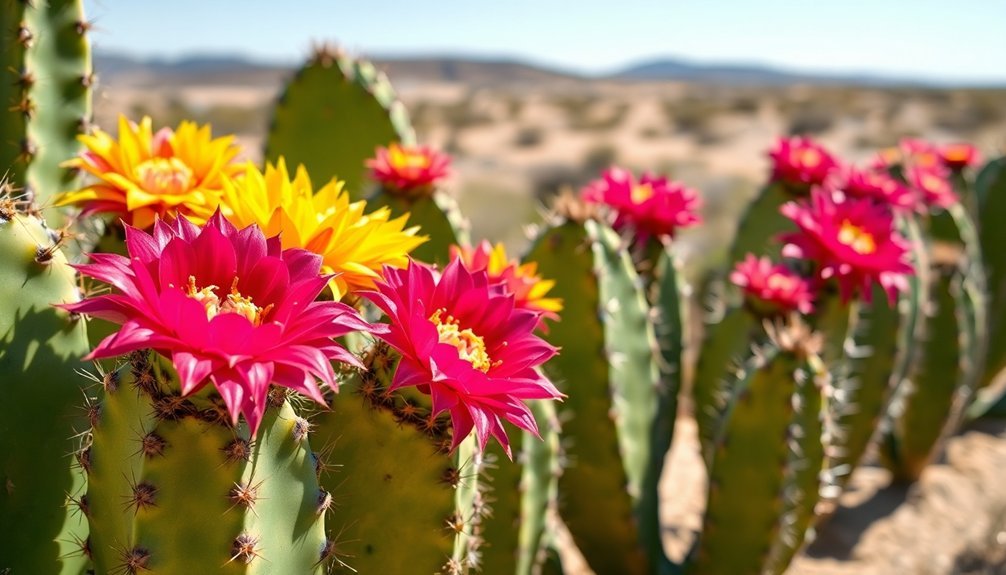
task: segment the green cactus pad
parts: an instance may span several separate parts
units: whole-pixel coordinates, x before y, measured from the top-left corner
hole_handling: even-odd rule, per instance
[[[826,373],[814,356],[769,347],[760,350],[745,362],[745,372],[738,382],[725,413],[725,421],[719,432],[712,464],[704,530],[687,572],[705,575],[761,575],[771,563],[779,567],[771,572],[779,572],[786,567],[783,559],[793,551],[777,547],[780,536],[791,536],[789,546],[798,547],[803,538],[798,525],[807,523],[816,497],[816,477],[823,465],[823,450],[820,446],[820,413],[819,381]],[[804,457],[798,459],[790,449],[802,449]],[[802,435],[800,446],[789,445]]]
[[[404,107],[397,98],[386,77],[366,61],[352,58],[340,52],[322,49],[302,68],[288,85],[276,105],[265,151],[266,159],[275,163],[282,155],[290,165],[304,164],[314,181],[325,182],[334,177],[344,181],[347,189],[353,199],[363,199],[365,195],[365,160],[374,156],[376,148],[395,142],[410,144],[416,139]]]
[[[984,246],[983,254],[988,286],[988,350],[983,370],[981,385],[986,387],[1006,366],[1006,250],[1001,248],[1006,245],[1006,226],[1001,225],[1002,220],[999,216],[1006,214],[1006,158],[999,158],[989,162],[978,175],[975,187],[979,208],[979,237],[980,245]]]
[[[931,461],[942,438],[956,422],[970,394],[975,369],[968,359],[969,350],[976,345],[972,315],[962,272],[957,266],[941,266],[931,286],[932,313],[926,319],[920,351],[908,382],[900,388],[890,410],[891,422],[882,443],[882,455],[894,474],[896,480],[908,482],[917,480],[925,466]]]
[[[88,411],[83,408],[85,381],[74,372],[86,365],[80,360],[89,350],[83,322],[51,306],[55,303],[71,303],[79,300],[73,269],[68,266],[62,253],[53,245],[49,231],[37,217],[12,213],[8,198],[0,197],[0,392],[0,518],[0,572],[75,575],[83,572],[89,562],[82,549],[88,535],[87,521],[72,502],[84,493],[84,476],[71,457],[88,425]]]
[[[758,256],[769,256],[778,258],[782,245],[772,241],[775,236],[791,227],[790,220],[780,213],[780,208],[793,197],[782,184],[772,183],[765,186],[747,208],[739,221],[736,234],[731,244],[728,263],[730,267],[743,260],[747,253],[753,253]]]
[[[324,516],[330,502],[318,485],[305,422],[297,417],[281,393],[274,392],[256,438],[249,438],[246,426],[232,428],[221,400],[207,389],[187,398],[179,398],[176,377],[166,359],[138,351],[116,376],[105,378],[104,397],[85,459],[89,480],[87,498],[91,527],[91,549],[98,572],[150,572],[168,575],[210,572],[241,574],[320,573],[325,546]]]
[[[694,411],[704,458],[708,466],[711,461],[715,439],[727,400],[732,394],[731,386],[744,358],[749,354],[752,347],[765,339],[764,331],[755,317],[741,306],[730,306],[722,316],[705,325],[705,333],[692,385]]]
[[[331,401],[331,411],[316,412],[310,417],[319,454],[321,483],[333,496],[334,511],[328,520],[330,567],[334,572],[383,573],[466,573],[475,557],[469,552],[480,544],[479,523],[484,506],[478,480],[481,455],[476,454],[473,438],[466,439],[452,456],[447,453],[451,440],[445,421],[430,418],[428,407],[410,397],[386,391],[397,360],[383,343],[374,346],[366,359],[371,370],[351,377]]]
[[[453,198],[440,190],[430,195],[411,197],[398,195],[394,191],[380,190],[367,201],[371,209],[388,206],[394,218],[408,213],[409,226],[420,226],[420,233],[430,238],[411,252],[411,257],[424,262],[445,266],[449,261],[449,249],[451,245],[466,245],[470,243],[466,224]]]
[[[0,174],[7,174],[14,184],[20,187],[24,185],[24,178],[29,157],[24,153],[26,140],[25,131],[31,104],[28,93],[34,77],[29,75],[24,65],[25,48],[32,43],[32,32],[23,24],[27,2],[8,0],[0,4],[0,86],[0,113],[3,119],[0,123]]]
[[[661,413],[659,378],[655,357],[655,337],[639,282],[627,252],[620,248],[620,239],[611,229],[590,220],[582,224],[570,221],[543,230],[526,259],[538,262],[540,274],[558,281],[551,292],[564,300],[563,320],[550,327],[549,342],[562,348],[562,354],[551,360],[544,370],[570,394],[564,405],[572,415],[562,426],[570,466],[559,479],[561,512],[575,540],[594,570],[601,573],[647,573],[662,557],[655,493],[650,492],[654,472],[665,453],[655,453],[653,435],[667,413]]]
[[[511,463],[497,446],[492,449],[493,464],[486,458],[486,468],[482,479],[486,484],[486,500],[491,512],[483,520],[481,533],[484,543],[480,550],[480,565],[483,572],[505,574],[530,575],[541,563],[548,510],[556,506],[559,447],[558,421],[552,401],[530,401],[529,406],[535,416],[542,438],[535,437],[528,431],[512,437],[511,446],[518,459]]]
[[[25,187],[34,194],[35,201],[44,209],[50,225],[63,225],[62,216],[50,206],[53,196],[73,187],[78,174],[59,165],[78,154],[82,146],[76,137],[87,130],[91,115],[91,86],[93,82],[90,48],[86,33],[90,25],[85,19],[82,0],[47,0],[43,2],[27,2],[23,20],[34,38],[24,55],[24,69],[34,77],[34,82],[28,92],[34,111],[26,127],[26,138],[32,154],[25,178]]]

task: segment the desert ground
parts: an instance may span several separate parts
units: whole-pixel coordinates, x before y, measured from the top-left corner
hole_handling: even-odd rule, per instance
[[[903,137],[923,137],[937,142],[970,141],[989,156],[1006,151],[1006,89],[883,88],[816,85],[738,86],[673,82],[621,82],[561,77],[545,80],[445,82],[396,70],[391,77],[409,111],[421,141],[452,153],[455,171],[448,185],[471,222],[473,237],[502,241],[518,253],[526,243],[527,225],[537,221],[549,198],[564,187],[578,188],[612,164],[669,174],[702,192],[706,225],[679,238],[694,275],[729,241],[736,217],[767,175],[766,151],[778,136],[801,133],[814,136],[846,160],[861,162]],[[816,540],[789,571],[801,575],[980,575],[1006,573],[1006,425],[992,423],[968,429],[951,440],[944,458],[912,488],[890,486],[886,473],[873,466],[860,471],[834,516],[820,527]],[[247,77],[222,75],[168,80],[151,74],[117,75],[101,82],[95,101],[96,124],[114,132],[116,115],[152,115],[156,125],[173,125],[183,118],[212,122],[215,134],[236,133],[249,159],[259,159],[273,101],[281,91],[285,71]],[[683,416],[664,482],[668,548],[680,555],[700,525],[705,483],[692,421]]]

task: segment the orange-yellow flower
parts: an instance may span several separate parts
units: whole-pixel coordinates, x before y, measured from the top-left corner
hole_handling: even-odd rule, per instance
[[[102,130],[79,137],[87,149],[77,157],[65,162],[64,166],[83,170],[98,180],[81,189],[64,193],[57,200],[57,205],[79,205],[84,216],[96,213],[111,213],[132,226],[144,229],[151,227],[156,217],[183,215],[195,223],[202,224],[212,215],[218,205],[224,177],[237,174],[241,168],[234,160],[240,150],[233,142],[233,135],[213,139],[210,125],[200,126],[193,122],[183,121],[175,131],[165,127],[154,134],[151,119],[145,116],[138,125],[120,115],[118,140]]]
[[[539,312],[541,316],[553,320],[558,320],[558,312],[562,310],[562,299],[545,297],[554,285],[556,281],[543,279],[537,273],[537,262],[529,262],[522,264],[518,261],[508,259],[503,243],[499,243],[494,246],[484,240],[475,248],[451,246],[451,259],[460,259],[467,269],[473,272],[485,271],[491,283],[503,285],[507,292],[514,296],[516,307]]]
[[[348,293],[375,287],[374,280],[381,278],[382,265],[404,269],[408,264],[408,253],[428,238],[417,235],[418,227],[405,228],[408,215],[392,219],[390,211],[386,206],[366,215],[366,201],[351,202],[340,181],[333,179],[315,193],[306,169],[299,165],[292,180],[284,161],[281,157],[276,165],[267,164],[264,173],[252,164],[247,164],[242,177],[225,179],[221,207],[226,217],[240,228],[255,224],[262,228],[267,237],[280,234],[283,249],[300,248],[322,255],[323,261],[322,273],[338,273],[329,284],[336,299],[340,299]]]
[[[386,148],[381,147],[377,148],[375,157],[367,160],[366,165],[371,171],[371,177],[387,189],[406,195],[422,195],[432,193],[437,183],[449,174],[450,157],[428,146],[402,146],[394,142]]]

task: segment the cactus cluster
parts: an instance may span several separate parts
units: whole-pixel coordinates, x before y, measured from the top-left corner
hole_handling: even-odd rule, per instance
[[[995,223],[1006,178],[1004,159],[993,160],[971,181],[969,149],[909,141],[865,168],[848,166],[805,138],[782,139],[771,153],[772,174],[741,220],[724,269],[711,269],[694,291],[683,279],[676,232],[699,222],[699,193],[665,177],[612,168],[577,194],[559,196],[522,261],[508,259],[501,246],[471,246],[464,221],[443,185],[450,159],[417,144],[404,107],[385,76],[367,61],[322,48],[289,83],[275,108],[264,168],[236,163],[237,145],[192,123],[154,131],[151,119],[120,122],[119,139],[88,126],[90,63],[80,3],[13,1],[2,6],[5,63],[18,77],[0,86],[6,111],[0,213],[0,573],[445,573],[555,573],[569,551],[554,538],[559,521],[594,572],[636,574],[783,573],[872,444],[898,480],[914,481],[963,419],[1005,409],[990,383],[1006,362],[1003,321],[1006,268]],[[658,488],[685,393],[697,421],[710,483],[702,531],[684,560],[672,560],[663,549]],[[89,263],[70,264],[62,248],[67,237],[103,228]],[[687,321],[693,301],[709,307],[701,322]],[[105,227],[57,227],[104,216]]]

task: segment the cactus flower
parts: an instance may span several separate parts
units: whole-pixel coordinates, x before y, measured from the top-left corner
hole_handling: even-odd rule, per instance
[[[909,138],[903,138],[900,143],[899,146],[903,154],[903,161],[911,165],[930,169],[934,169],[942,166],[941,162],[939,150],[936,146],[925,140]]]
[[[431,267],[414,261],[404,270],[387,268],[376,292],[363,292],[391,319],[389,333],[381,336],[402,355],[389,389],[414,386],[431,396],[434,415],[449,411],[453,427],[453,449],[474,429],[480,448],[484,449],[490,436],[494,437],[510,457],[510,445],[501,420],[506,420],[520,428],[538,434],[537,423],[523,400],[561,398],[562,394],[536,368],[555,355],[558,351],[533,333],[540,317],[534,311],[514,307],[514,297],[491,285],[486,273],[470,271],[455,258],[437,275]]]
[[[118,140],[102,130],[78,138],[87,148],[79,156],[64,163],[65,167],[80,169],[96,178],[96,182],[81,189],[64,193],[57,200],[57,205],[79,205],[84,216],[97,213],[111,213],[128,224],[141,229],[149,229],[157,217],[184,215],[196,224],[203,224],[216,210],[225,176],[237,174],[240,167],[234,161],[240,150],[233,143],[233,135],[212,139],[210,125],[200,126],[192,122],[182,122],[176,130],[165,128],[153,133],[151,119],[145,116],[137,126],[120,115]]]
[[[450,157],[427,146],[403,146],[393,142],[386,148],[381,147],[377,148],[375,157],[366,161],[366,165],[371,171],[371,177],[387,189],[407,195],[427,195],[433,192],[437,183],[449,174]]]
[[[816,264],[818,277],[822,280],[837,279],[842,301],[848,301],[859,291],[864,300],[869,301],[871,297],[871,285],[875,280],[884,288],[892,303],[899,290],[906,288],[906,275],[914,273],[912,266],[905,261],[908,253],[907,241],[894,228],[894,217],[890,210],[866,199],[852,198],[818,189],[813,191],[808,202],[790,202],[781,207],[781,212],[797,224],[799,231],[783,235],[783,256],[810,260]]]
[[[890,206],[893,210],[912,211],[917,207],[917,197],[910,188],[900,181],[881,171],[865,170],[850,167],[843,171],[841,177],[836,184],[836,187],[848,196],[860,198],[868,198],[881,205]]]
[[[810,138],[797,136],[790,138],[780,138],[773,149],[768,152],[772,165],[771,181],[781,183],[794,192],[805,193],[813,186],[822,185],[839,165],[837,160],[822,146]]]
[[[742,289],[749,307],[762,316],[784,315],[794,311],[809,315],[813,310],[814,294],[808,281],[783,265],[774,263],[767,257],[758,258],[751,253],[744,260],[738,263],[730,275],[730,280]]]
[[[334,274],[329,285],[337,301],[350,292],[374,288],[374,280],[379,278],[383,266],[404,267],[408,261],[408,253],[428,238],[417,235],[418,227],[406,228],[407,214],[393,219],[389,208],[383,207],[367,214],[365,201],[351,202],[341,183],[334,179],[315,192],[306,169],[299,165],[292,180],[284,161],[281,157],[275,166],[267,164],[264,174],[251,164],[247,164],[242,177],[224,179],[222,209],[229,220],[239,227],[258,225],[267,236],[279,235],[284,249],[300,248],[322,255],[322,273]]]
[[[948,178],[945,170],[942,166],[930,167],[919,165],[912,165],[908,170],[907,177],[909,182],[918,193],[923,204],[927,206],[945,209],[955,204],[958,200],[958,196]]]
[[[690,226],[701,221],[697,213],[700,203],[696,191],[677,182],[645,173],[637,180],[629,171],[616,167],[605,170],[601,178],[590,183],[581,191],[581,196],[586,202],[606,205],[613,209],[616,216],[614,227],[619,230],[632,229],[640,242],[652,236],[661,237],[673,237],[678,228]]]
[[[503,243],[494,246],[484,239],[476,248],[457,246],[451,246],[451,259],[460,259],[466,268],[472,272],[485,271],[488,275],[490,283],[503,285],[506,290],[515,297],[515,307],[535,311],[541,314],[543,318],[558,320],[558,313],[562,308],[561,299],[544,297],[555,284],[555,280],[544,280],[537,273],[537,263],[531,262],[521,264],[518,260],[508,260]]]
[[[267,239],[256,225],[239,231],[218,212],[201,228],[183,216],[172,223],[155,222],[152,235],[127,225],[125,242],[130,257],[108,254],[92,254],[92,263],[75,266],[82,274],[110,284],[118,293],[95,296],[63,308],[121,324],[120,330],[102,340],[86,359],[108,358],[149,347],[171,359],[178,374],[182,395],[189,395],[212,383],[225,403],[235,424],[242,413],[254,434],[267,406],[269,384],[287,387],[324,405],[324,397],[316,379],[335,389],[336,382],[331,360],[359,366],[357,358],[335,343],[333,339],[353,331],[375,331],[352,308],[337,302],[314,302],[329,280],[320,274],[321,257],[302,250],[282,250],[278,238]]]
[[[976,165],[981,161],[981,157],[976,147],[970,144],[964,143],[954,143],[939,148],[938,152],[943,165],[951,170],[958,171]]]

